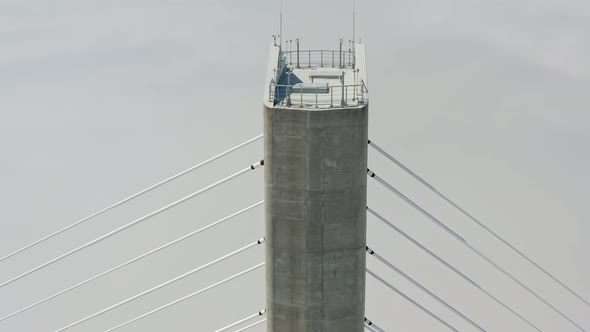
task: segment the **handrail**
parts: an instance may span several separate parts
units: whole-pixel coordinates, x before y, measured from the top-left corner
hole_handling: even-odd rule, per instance
[[[310,68],[315,66],[333,68],[355,68],[356,59],[354,50],[323,50],[319,49],[303,50],[288,50],[282,52],[283,60],[287,65],[299,68],[305,67]]]
[[[356,107],[368,104],[368,91],[363,81],[362,84],[322,85],[297,84],[291,85],[281,84],[277,84],[271,81],[269,85],[269,101],[274,105],[280,105],[289,107],[293,106],[301,108],[323,108],[346,107]]]
[[[308,49],[304,50],[300,50],[299,52],[301,53],[310,52],[308,51],[315,52],[340,52],[339,50],[320,49]],[[287,50],[282,52],[285,54],[288,53],[295,53],[298,51],[296,50]],[[351,50],[344,50],[341,52],[345,53],[355,53]]]

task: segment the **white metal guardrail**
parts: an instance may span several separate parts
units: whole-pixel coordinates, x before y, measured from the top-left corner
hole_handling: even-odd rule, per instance
[[[296,39],[295,49],[293,49],[293,41],[291,40],[286,42],[287,50],[282,51],[283,60],[289,67],[302,68],[322,67],[335,68],[350,68],[355,69],[356,60],[355,56],[354,47],[351,43],[353,41],[349,41],[348,51],[342,47],[344,42],[341,38],[339,41],[339,46],[338,50],[300,50],[300,40]]]
[[[274,82],[269,83],[269,100],[275,105],[281,105],[289,107],[314,108],[354,107],[364,105],[368,103],[368,91],[362,79],[361,84],[351,85],[330,85],[327,83],[301,83],[290,85],[277,84]]]
[[[350,50],[345,50],[341,51],[337,50],[302,50],[300,51],[283,51],[284,60],[290,67],[301,68],[323,67],[332,68],[355,68],[355,59],[354,52]]]

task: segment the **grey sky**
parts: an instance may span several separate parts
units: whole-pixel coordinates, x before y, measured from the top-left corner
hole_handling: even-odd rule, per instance
[[[0,201],[0,256],[163,178],[262,132],[262,89],[271,35],[278,30],[278,1],[92,1],[0,0]],[[358,1],[358,33],[367,45],[371,103],[370,136],[586,297],[590,299],[589,225],[587,208],[590,161],[590,2],[579,0],[546,1],[518,0],[479,1],[455,0]],[[254,172],[84,252],[0,290],[0,317],[263,198],[262,171]],[[210,232],[28,312],[0,324],[0,331],[51,331],[260,238],[264,232],[262,208]],[[576,329],[465,250],[373,181],[369,181],[369,204],[548,331],[572,331]],[[73,231],[0,264],[0,282],[261,159],[263,146],[257,144]],[[524,325],[370,217],[368,244],[491,331],[528,331]],[[370,151],[369,165],[505,266],[590,330],[590,310],[380,157]],[[264,308],[264,275],[262,270],[128,327],[123,331],[211,331]],[[302,48],[336,48],[338,38],[351,39],[351,6],[335,0],[313,1],[285,2],[285,34],[288,39],[302,38]],[[101,331],[262,261],[264,248],[254,250],[79,327],[75,331]],[[368,277],[367,316],[389,331],[441,331],[445,329]],[[465,332],[472,329],[369,257],[368,265]]]

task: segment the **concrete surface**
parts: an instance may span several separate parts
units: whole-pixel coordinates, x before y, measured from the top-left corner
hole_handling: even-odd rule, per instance
[[[313,331],[332,332],[363,332],[365,290],[366,207],[368,106],[356,108],[337,108],[328,110],[273,108],[264,106],[265,151],[266,241],[268,332],[309,332]]]

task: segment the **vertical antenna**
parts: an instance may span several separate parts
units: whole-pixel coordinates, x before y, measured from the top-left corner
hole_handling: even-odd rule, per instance
[[[355,50],[356,50],[355,44],[356,30],[356,0],[353,0],[353,27],[352,46],[353,60],[352,65],[353,69],[356,68],[356,54]]]
[[[353,0],[353,34],[352,38],[353,46],[354,47],[355,40],[356,26],[356,8],[355,4],[356,0]]]
[[[280,43],[279,44],[282,49],[283,33],[283,0],[281,0],[280,9],[280,31],[279,35],[280,39]]]

